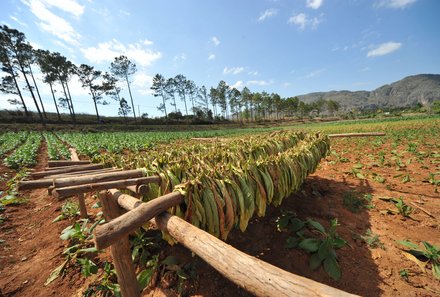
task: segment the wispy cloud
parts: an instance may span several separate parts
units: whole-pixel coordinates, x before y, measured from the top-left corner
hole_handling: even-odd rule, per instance
[[[13,20],[19,24],[24,27],[28,27],[28,25],[17,18],[17,17],[11,15],[8,17]]]
[[[52,34],[72,45],[78,45],[81,35],[73,28],[69,22],[53,13],[48,9],[52,6],[59,8],[76,16],[82,15],[83,7],[77,4],[75,1],[71,0],[66,1],[66,5],[64,7],[64,2],[59,1],[59,3],[54,0],[30,0],[28,1],[22,0],[30,9],[33,14],[41,21],[38,24],[43,30]]]
[[[298,14],[290,17],[288,21],[288,23],[296,25],[300,30],[304,30],[308,27],[312,27],[310,28],[315,30],[322,21],[322,14],[318,17],[309,18],[305,13],[300,13]]]
[[[100,43],[94,47],[82,48],[81,51],[84,55],[86,59],[93,63],[109,62],[114,60],[114,58],[122,54],[126,55],[130,59],[134,60],[138,65],[145,66],[149,66],[155,61],[162,57],[162,53],[158,51],[154,51],[146,47],[144,39],[136,43],[128,44],[127,45],[123,44],[115,39],[109,40],[111,41]]]
[[[242,90],[240,89],[244,88],[244,84],[243,81],[239,80],[238,81],[229,87],[234,88],[235,88],[239,90]]]
[[[259,72],[257,71],[249,71],[248,74],[254,76],[258,76],[259,74]]]
[[[220,39],[219,41],[218,37],[214,36],[211,38],[212,43],[216,46],[218,46],[220,43]]]
[[[309,79],[320,76],[326,69],[324,68],[320,68],[322,69],[318,69],[311,72],[304,76],[304,78]]]
[[[149,75],[144,72],[138,72],[134,75],[133,80],[133,85],[142,95],[146,95],[151,93],[152,91],[150,90],[151,84],[152,86],[153,77]]]
[[[247,82],[248,85],[252,85],[265,86],[272,84],[272,81],[260,80],[251,80]]]
[[[393,8],[395,9],[404,8],[416,2],[418,0],[378,0],[374,5],[375,8],[384,7]]]
[[[130,12],[122,9],[120,9],[119,12],[120,15],[126,16],[130,16],[132,14]]]
[[[392,42],[388,42],[379,45],[370,50],[367,54],[367,57],[373,57],[386,55],[391,53],[401,48],[402,47],[402,43]]]
[[[244,67],[230,67],[232,68],[225,67],[223,70],[223,74],[233,74],[235,75],[241,73],[244,69]]]
[[[278,13],[278,10],[274,8],[271,8],[266,10],[262,13],[261,14],[259,18],[258,17],[258,22],[262,22],[269,18],[273,17],[274,16]]]
[[[322,6],[323,2],[323,0],[307,0],[307,2],[306,6],[313,9],[317,9],[321,7],[319,6]]]
[[[181,53],[179,54],[175,56],[174,55],[173,61],[176,62],[182,62],[186,60],[187,58],[186,54],[185,53]]]
[[[209,54],[208,59],[209,60],[214,60],[216,57],[216,55],[214,54]]]

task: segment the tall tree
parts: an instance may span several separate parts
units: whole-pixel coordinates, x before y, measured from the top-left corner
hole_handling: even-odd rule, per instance
[[[212,107],[214,114],[214,118],[216,118],[218,116],[217,111],[217,105],[219,101],[218,97],[218,93],[216,88],[211,87],[210,90],[209,96]]]
[[[186,115],[188,116],[188,112],[186,99],[187,89],[187,80],[185,76],[181,74],[177,74],[179,75],[176,75],[173,81],[174,83],[175,89],[179,95],[181,99],[184,103]]]
[[[103,94],[109,91],[113,86],[109,85],[108,82],[102,79],[102,72],[98,70],[95,70],[93,66],[86,65],[82,63],[77,70],[77,74],[81,83],[83,88],[88,88],[90,93],[89,93],[92,97],[94,103],[96,114],[98,122],[101,122],[100,116],[99,114],[97,104],[102,104],[104,105],[109,104],[101,99],[103,99]]]
[[[42,114],[31,85],[27,76],[29,73],[27,69],[26,70],[27,62],[31,54],[29,51],[29,47],[24,46],[26,43],[26,39],[25,34],[17,30],[12,29],[5,25],[1,25],[0,28],[0,42],[2,49],[2,56],[6,55],[9,61],[12,68],[16,68],[18,72],[22,75],[26,83],[26,86],[30,93],[36,107],[39,116],[42,123],[45,124],[45,121]],[[6,59],[2,57],[2,61]]]
[[[227,99],[229,90],[229,86],[227,85],[225,81],[221,80],[218,85],[216,89],[217,96],[218,100],[218,103],[220,107],[224,117],[227,118],[228,104]]]
[[[165,113],[165,118],[168,118],[168,116],[166,108],[166,102],[168,99],[166,91],[166,80],[162,75],[158,74],[156,74],[153,78],[153,80],[152,85],[150,89],[153,90],[153,96],[156,97],[161,97],[163,102],[159,105],[158,109],[163,112]]]
[[[119,108],[118,113],[119,115],[123,115],[124,119],[125,119],[127,115],[131,112],[131,108],[128,104],[126,100],[122,97],[119,102],[120,107]]]
[[[198,92],[198,88],[194,82],[195,81],[190,80],[186,80],[186,91],[192,104],[192,111],[194,114],[195,104],[195,99],[197,98]]]
[[[169,104],[174,107],[176,113],[178,112],[177,107],[175,95],[176,91],[176,86],[174,78],[170,78],[166,80],[165,87],[165,92],[168,98],[172,99],[172,102]]]
[[[231,108],[231,119],[233,116],[235,112],[236,116],[237,121],[239,121],[239,117],[240,111],[239,107],[240,101],[241,92],[235,88],[231,88],[228,95],[230,110]]]
[[[197,93],[197,97],[199,100],[199,102],[203,108],[205,113],[207,114],[209,110],[209,95],[205,86],[204,85],[200,87]]]
[[[135,111],[133,98],[131,90],[130,85],[129,77],[133,75],[137,71],[136,64],[135,64],[129,60],[126,56],[122,55],[118,56],[120,57],[115,57],[115,61],[111,63],[111,66],[110,71],[117,77],[124,79],[127,85],[131,101],[133,115],[136,123],[136,115]]]
[[[250,106],[252,99],[252,94],[250,90],[246,87],[245,86],[241,92],[241,103],[245,108],[244,115],[246,119],[251,120],[251,113]]]
[[[35,52],[36,58],[36,60],[43,75],[43,82],[47,83],[49,85],[56,110],[57,114],[59,120],[61,120],[61,116],[60,115],[58,105],[55,96],[54,83],[56,82],[57,78],[56,74],[52,71],[52,67],[50,59],[50,51],[38,50]]]

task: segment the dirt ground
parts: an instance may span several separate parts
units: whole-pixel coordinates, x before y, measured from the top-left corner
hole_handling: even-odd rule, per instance
[[[281,208],[268,207],[265,217],[253,219],[245,233],[235,230],[229,236],[228,243],[240,250],[285,270],[352,293],[364,296],[440,296],[440,281],[434,278],[430,270],[423,273],[417,265],[405,257],[396,241],[407,239],[418,244],[425,240],[440,247],[440,196],[436,186],[425,180],[429,172],[440,172],[439,162],[412,162],[397,170],[395,166],[378,166],[372,158],[380,149],[388,153],[393,149],[388,142],[377,148],[369,144],[375,139],[369,138],[357,145],[344,139],[332,141],[332,148],[338,155],[332,154],[322,161],[317,171],[308,178],[299,192],[283,201]],[[93,278],[84,279],[78,271],[72,271],[47,286],[43,285],[52,270],[61,264],[64,245],[59,238],[60,232],[72,222],[66,221],[50,223],[58,214],[62,203],[47,194],[46,190],[35,190],[22,193],[30,201],[20,205],[7,207],[3,214],[6,219],[0,226],[0,296],[80,296]],[[285,244],[289,233],[277,231],[276,221],[283,211],[292,211],[301,219],[311,218],[328,227],[330,219],[339,218],[338,234],[350,243],[337,251],[342,272],[340,281],[331,280],[322,267],[315,271],[309,269],[309,255],[300,249],[286,249]],[[173,255],[182,263],[191,263],[196,269],[196,276],[186,282],[184,289],[178,289],[175,282],[159,279],[156,287],[146,289],[145,296],[178,296],[180,291],[183,296],[252,296],[218,273],[207,264],[179,244],[163,250],[162,256]],[[343,205],[344,194],[353,191],[360,195],[371,194],[372,200],[369,208],[363,207],[355,214]],[[405,202],[414,208],[411,218],[405,218],[399,214],[387,214],[387,209],[395,209],[392,203],[379,199],[381,197],[404,198]],[[372,248],[359,238],[369,229],[380,238],[383,248]],[[40,157],[36,170],[42,170],[47,164],[46,147],[42,145]],[[366,177],[361,179],[353,173],[353,167],[357,164],[364,164],[360,172]],[[372,179],[373,172],[385,178],[386,182],[382,183]],[[400,173],[409,174],[411,181],[403,183]],[[406,280],[399,274],[404,269],[409,275]],[[0,173],[8,173],[8,169],[0,165]],[[87,202],[90,207],[94,201],[88,196]],[[404,152],[402,157],[410,157],[410,153]],[[5,182],[1,182],[1,190],[5,190]],[[427,210],[428,214],[417,207]]]

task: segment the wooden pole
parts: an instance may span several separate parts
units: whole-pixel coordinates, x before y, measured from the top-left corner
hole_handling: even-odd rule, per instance
[[[25,190],[41,188],[45,188],[49,187],[53,185],[53,180],[51,179],[44,179],[40,180],[24,181],[19,181],[18,184],[18,190]]]
[[[105,165],[101,164],[91,164],[89,165],[77,165],[64,168],[60,169],[47,171],[37,172],[31,173],[31,176],[35,179],[42,178],[46,176],[58,174],[69,173],[73,172],[88,171],[96,169],[103,169]]]
[[[75,172],[60,174],[45,176],[44,178],[52,179],[56,178],[60,178],[76,176],[80,176],[97,174],[113,172],[118,172],[124,170],[120,168],[111,167],[113,168],[106,168],[93,170],[87,171]]]
[[[134,193],[142,195],[146,195],[149,191],[149,186],[145,184],[140,184],[142,185],[132,186],[127,186],[126,189],[127,189]]]
[[[95,246],[99,249],[104,249],[118,241],[124,236],[134,231],[143,225],[144,223],[170,208],[183,202],[184,198],[179,192],[173,192],[157,198],[145,203],[129,195],[125,195],[118,191],[112,190],[110,192],[117,201],[119,205],[124,205],[126,209],[133,209],[105,224],[96,226],[94,233]]]
[[[290,297],[291,296],[357,296],[346,292],[288,272],[244,253],[238,250],[215,237],[183,220],[176,216],[172,216],[165,212],[153,219],[158,228],[167,232],[180,243],[188,248],[227,278],[239,286],[250,292],[256,296]]]
[[[376,136],[385,136],[386,134],[382,132],[367,132],[365,133],[351,133],[335,134],[331,134],[327,135],[331,138],[346,137],[348,138],[351,137],[359,137]]]
[[[75,165],[79,165],[88,164],[92,163],[88,160],[55,160],[53,161],[48,161],[48,166],[49,168],[56,167],[68,166]]]
[[[111,253],[115,267],[118,281],[121,291],[123,297],[136,297],[140,296],[140,291],[137,280],[134,267],[131,256],[130,243],[127,234],[111,246]],[[112,219],[117,218],[121,213],[120,209],[116,200],[111,197],[105,190],[99,194],[99,199],[103,208],[103,212],[106,220],[109,221]]]
[[[127,171],[113,172],[100,174],[96,174],[77,177],[70,177],[55,179],[54,182],[54,186],[57,188],[61,188],[71,186],[84,184],[104,182],[114,180],[118,180],[132,178],[143,177],[143,170],[125,170]]]
[[[87,207],[86,209],[84,194],[83,195],[82,193],[77,195],[79,204],[80,212],[80,216],[83,218],[88,218]]]
[[[71,154],[71,160],[74,161],[80,161],[79,157],[78,156],[75,148],[69,148],[69,150]]]
[[[111,181],[107,182],[103,182],[86,184],[72,186],[60,188],[55,188],[52,193],[54,197],[60,199],[72,196],[76,194],[83,194],[83,193],[96,191],[115,188],[124,188],[128,186],[134,186],[142,184],[155,183],[159,183],[161,179],[159,176],[150,176],[148,177],[144,177],[129,179]]]

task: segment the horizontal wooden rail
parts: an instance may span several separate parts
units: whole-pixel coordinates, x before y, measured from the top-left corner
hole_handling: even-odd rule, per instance
[[[51,175],[67,173],[85,171],[87,171],[95,169],[103,169],[105,165],[101,164],[92,164],[88,165],[77,165],[60,169],[47,171],[37,172],[31,173],[31,176],[35,179],[42,178],[46,176]]]
[[[118,180],[132,178],[143,177],[144,174],[142,170],[135,169],[137,170],[127,170],[123,171],[89,175],[76,177],[69,177],[57,179],[54,180],[54,184],[55,188],[60,188],[78,185],[110,181],[114,180]]]
[[[114,172],[118,172],[123,171],[123,169],[114,167],[110,168],[106,168],[93,170],[77,172],[72,172],[68,173],[58,174],[46,176],[43,178],[46,179],[63,178],[67,177],[78,176],[91,175],[105,173]]]
[[[365,133],[349,133],[335,134],[331,134],[327,135],[331,138],[347,137],[345,138],[353,137],[359,137],[378,136],[385,136],[386,134],[382,132],[367,132]]]
[[[82,176],[66,177],[46,179],[35,180],[27,181],[20,181],[18,184],[18,190],[24,190],[41,188],[45,188],[53,186],[60,188],[77,185],[93,183],[124,179],[131,178],[142,177],[143,175],[142,170],[128,170],[124,171],[120,171],[104,173],[93,174],[89,174]]]
[[[161,179],[159,176],[151,176],[147,177],[144,177],[103,182],[86,184],[72,186],[60,188],[56,188],[52,191],[52,195],[56,198],[60,199],[69,197],[78,194],[115,188],[123,188],[129,186],[134,186],[142,184],[156,183],[160,183]]]
[[[54,167],[58,167],[74,165],[90,164],[91,162],[88,160],[55,160],[51,161],[48,161],[48,166],[49,168]]]
[[[170,193],[145,203],[129,195],[123,194],[116,190],[111,190],[110,192],[117,201],[119,205],[123,205],[125,209],[131,209],[131,210],[113,220],[102,225],[98,225],[95,230],[94,233],[95,246],[99,249],[103,249],[108,247],[124,236],[134,231],[140,227],[145,223],[157,215],[170,208],[183,202],[184,198],[180,193],[176,192]]]
[[[150,187],[149,186],[145,184],[141,184],[141,185],[132,186],[128,186],[125,188],[134,193],[136,193],[142,195],[146,195],[149,191]]]

